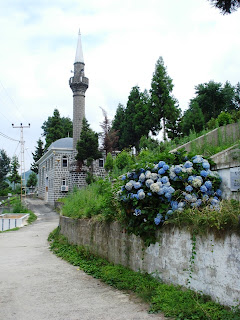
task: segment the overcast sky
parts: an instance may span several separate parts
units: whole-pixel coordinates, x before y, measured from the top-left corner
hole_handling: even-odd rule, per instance
[[[194,97],[196,85],[212,80],[223,83],[229,80],[233,86],[240,81],[240,10],[230,15],[224,16],[206,0],[147,0],[68,0],[35,0],[0,0],[0,44],[1,48],[0,63],[0,132],[18,141],[20,137],[20,129],[13,129],[11,124],[31,124],[31,129],[24,129],[26,170],[30,168],[31,154],[35,151],[36,143],[42,133],[41,125],[53,112],[54,108],[58,108],[62,116],[72,117],[72,92],[68,84],[73,68],[79,27],[81,29],[83,52],[85,63],[85,76],[89,78],[89,87],[86,93],[86,116],[91,126],[95,131],[100,132],[99,124],[103,119],[102,112],[99,106],[103,107],[112,120],[119,102],[126,105],[130,89],[137,84],[142,91],[150,89],[151,81],[157,59],[162,56],[168,72],[174,83],[174,94],[183,112],[188,106],[189,100]],[[17,142],[4,138],[0,134],[0,149],[5,149],[9,156],[19,155],[20,149]]]

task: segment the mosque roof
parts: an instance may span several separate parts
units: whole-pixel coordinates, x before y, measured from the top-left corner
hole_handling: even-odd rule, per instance
[[[68,137],[66,138],[62,138],[55,141],[49,146],[48,150],[53,149],[59,149],[57,148],[64,149],[73,149],[73,138]]]

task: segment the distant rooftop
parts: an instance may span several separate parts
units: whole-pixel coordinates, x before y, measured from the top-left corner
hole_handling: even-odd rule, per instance
[[[53,149],[58,149],[56,148],[65,149],[73,149],[73,138],[68,137],[66,138],[62,138],[58,140],[57,140],[50,145],[48,149],[48,150]]]

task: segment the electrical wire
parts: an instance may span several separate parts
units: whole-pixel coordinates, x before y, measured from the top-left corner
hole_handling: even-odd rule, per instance
[[[0,132],[0,135],[5,138],[11,140],[11,141],[20,142],[20,141],[12,138]]]

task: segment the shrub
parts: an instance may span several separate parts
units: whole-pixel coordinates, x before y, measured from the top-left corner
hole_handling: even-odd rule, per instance
[[[132,166],[134,162],[134,158],[130,155],[130,153],[125,150],[122,151],[122,152],[118,154],[115,160],[115,163],[118,169],[122,169],[126,167],[130,167]]]
[[[106,171],[112,171],[113,169],[113,167],[114,161],[111,153],[108,153],[106,159],[104,167]]]
[[[124,184],[118,192],[118,197],[123,209],[122,212],[122,218],[127,228],[128,232],[131,232],[142,237],[146,244],[151,243],[155,241],[155,231],[161,226],[177,212],[182,212],[187,208],[199,208],[207,206],[209,210],[220,210],[220,201],[221,193],[219,186],[221,181],[219,175],[210,170],[210,163],[201,156],[197,155],[193,157],[190,162],[186,157],[184,163],[176,164],[176,160],[183,155],[179,152],[178,154],[169,156],[169,163],[162,160],[155,164],[148,164],[144,167],[140,168],[138,167],[134,170],[121,177]]]

